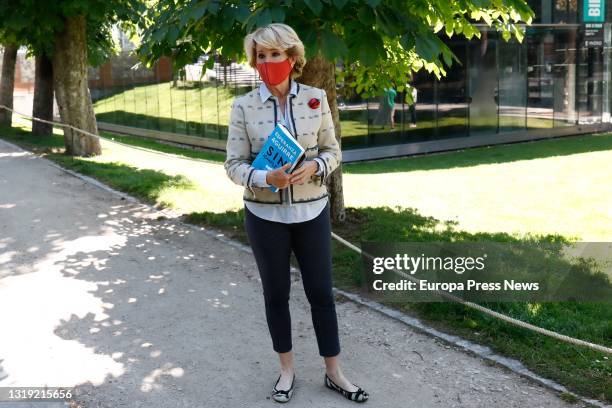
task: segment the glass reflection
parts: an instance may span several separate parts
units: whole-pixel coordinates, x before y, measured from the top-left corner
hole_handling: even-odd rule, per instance
[[[526,107],[527,97],[527,77],[526,48],[515,39],[511,39],[508,43],[501,38],[498,43],[499,90],[497,96],[499,104],[499,124],[500,132],[504,132],[518,130],[524,130],[526,126],[526,117],[527,111]]]
[[[469,77],[468,88],[469,102],[469,117],[470,135],[482,133],[496,133],[498,126],[498,110],[497,99],[495,94],[498,87],[498,80],[496,58],[497,44],[496,33],[481,29],[481,39],[474,39],[468,43],[469,67],[468,73]]]

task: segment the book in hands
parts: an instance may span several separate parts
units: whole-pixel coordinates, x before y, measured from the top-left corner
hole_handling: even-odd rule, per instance
[[[274,170],[288,163],[293,164],[285,171],[290,174],[305,158],[305,150],[298,142],[284,125],[277,123],[276,127],[272,131],[251,165],[256,169],[261,170]],[[274,192],[278,192],[279,188],[270,184],[269,189]]]

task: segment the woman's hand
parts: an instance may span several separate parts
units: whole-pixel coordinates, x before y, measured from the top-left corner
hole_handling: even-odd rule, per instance
[[[289,181],[290,184],[299,184],[303,183],[307,180],[318,170],[318,166],[317,162],[313,160],[304,161],[300,167],[293,171],[291,175]]]
[[[280,189],[286,188],[290,184],[289,180],[291,175],[290,175],[285,172],[291,165],[291,163],[287,163],[281,167],[274,170],[268,171],[266,175],[266,183],[274,186]]]

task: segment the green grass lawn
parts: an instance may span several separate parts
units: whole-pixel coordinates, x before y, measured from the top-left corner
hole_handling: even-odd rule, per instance
[[[353,207],[382,206],[412,208],[438,219],[456,221],[462,230],[473,232],[537,233],[542,234],[554,233],[587,241],[609,241],[612,235],[612,204],[610,160],[612,155],[612,135],[579,136],[523,143],[470,149],[458,152],[434,154],[394,160],[385,160],[343,164],[345,201]],[[361,186],[368,186],[365,192]]]
[[[388,242],[471,241],[516,242],[552,242],[574,240],[609,241],[612,229],[612,193],[611,188],[612,134],[565,138],[398,159],[342,165],[347,223],[332,225],[335,232],[355,243],[368,240]],[[106,134],[124,142],[148,149],[159,150],[175,156],[162,156],[143,150],[136,150],[103,141],[103,155],[92,158],[73,158],[62,155],[63,140],[59,132],[49,139],[32,136],[26,128],[0,129],[1,137],[43,154],[65,166],[89,175],[151,203],[166,205],[183,213],[188,222],[211,225],[244,242],[242,188],[231,183],[223,170],[224,155],[178,148],[139,138]],[[537,373],[555,380],[584,395],[612,402],[612,363],[603,354],[576,347],[516,328],[477,312],[449,303],[388,304],[421,318],[444,331],[456,333],[490,347],[501,353],[518,359]],[[519,303],[491,303],[486,306],[526,321],[568,335],[612,347],[612,308],[610,304],[594,303],[551,302],[535,304]],[[356,254],[334,241],[334,283],[337,287],[357,292],[361,291],[361,258]],[[199,160],[181,160],[182,156]]]

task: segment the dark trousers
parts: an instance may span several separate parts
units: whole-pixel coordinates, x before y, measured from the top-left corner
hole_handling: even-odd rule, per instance
[[[413,104],[409,106],[410,117],[411,119],[411,123],[416,124],[416,109],[415,104]]]
[[[312,320],[320,356],[328,357],[338,355],[340,350],[337,319],[332,288],[331,234],[330,207],[329,201],[322,212],[315,218],[304,222],[288,224],[266,220],[256,216],[245,207],[245,228],[259,271],[262,282],[266,316],[274,351],[281,353],[292,350],[291,323],[289,306],[290,286],[290,256],[292,249],[300,267],[305,293],[310,304]]]

